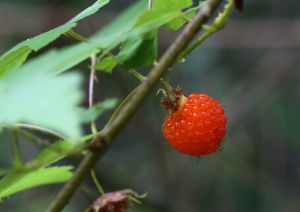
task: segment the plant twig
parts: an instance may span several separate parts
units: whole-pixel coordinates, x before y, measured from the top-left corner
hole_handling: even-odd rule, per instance
[[[152,9],[152,0],[148,0],[148,9]]]
[[[109,126],[119,113],[122,108],[128,101],[133,95],[136,92],[140,85],[139,86],[133,89],[124,99],[119,105],[109,119],[104,128],[104,129],[108,126]]]
[[[134,69],[130,69],[132,70],[129,70],[129,74],[130,73],[135,77],[141,82],[144,82],[146,79],[146,77],[145,77]]]
[[[96,57],[94,53],[92,56],[91,54],[91,69],[89,83],[89,107],[90,109],[93,105],[93,93],[94,87],[95,73]],[[96,124],[95,125],[95,120],[92,120],[91,123],[91,129],[92,133],[97,133]]]
[[[177,61],[181,61],[183,59],[198,46],[203,43],[206,39],[216,32],[217,32],[223,28],[226,24],[228,20],[230,14],[234,7],[234,3],[233,0],[228,0],[228,3],[225,5],[224,10],[223,12],[219,14],[211,25],[207,26],[203,26],[203,28],[205,31],[198,39],[180,54],[177,60]]]
[[[51,143],[46,140],[44,140],[33,134],[29,132],[22,129],[17,129],[17,132],[21,135],[26,139],[29,141],[31,141],[36,144],[44,147],[50,147],[51,145]]]
[[[48,212],[58,212],[62,210],[77,189],[81,182],[112,142],[112,140],[122,128],[152,90],[155,85],[174,63],[180,54],[188,45],[196,35],[204,24],[215,10],[222,0],[208,0],[204,6],[200,9],[192,21],[187,25],[174,42],[163,55],[156,66],[149,73],[146,80],[141,84],[137,90],[129,100],[123,107],[112,122],[96,136],[92,139],[91,146],[91,150],[84,158],[75,172],[73,176],[64,186],[48,210]]]
[[[92,168],[91,171],[91,175],[94,182],[98,190],[103,197],[106,197],[105,193],[102,187],[97,178],[94,170]]]
[[[22,123],[18,123],[14,125],[17,127],[24,128],[25,128],[39,131],[53,135],[61,139],[66,140],[67,138],[61,134],[50,129],[35,125]]]
[[[19,143],[19,139],[18,134],[16,130],[13,130],[12,133],[13,138],[12,141],[13,150],[14,162],[15,168],[19,168],[23,166],[23,163],[21,155]]]

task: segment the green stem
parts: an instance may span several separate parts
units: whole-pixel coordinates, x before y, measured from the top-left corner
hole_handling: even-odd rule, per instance
[[[12,141],[13,151],[14,160],[14,164],[16,168],[20,168],[23,167],[23,163],[21,155],[19,143],[19,139],[18,134],[16,130],[13,130],[12,133],[13,137]]]
[[[108,125],[96,136],[91,140],[91,150],[84,158],[75,172],[73,176],[65,185],[61,190],[52,204],[49,208],[48,212],[60,212],[68,202],[84,178],[89,172],[91,168],[95,165],[97,161],[111,144],[114,138],[133,115],[141,104],[150,93],[156,84],[160,79],[176,61],[179,55],[189,44],[201,29],[203,25],[210,17],[222,0],[207,0],[206,4],[200,9],[192,21],[187,25],[174,42],[163,55],[156,66],[155,65],[148,75],[146,80],[142,83],[140,85],[130,98],[119,111],[113,121]]]
[[[68,139],[64,136],[54,131],[40,126],[28,124],[22,123],[18,123],[14,125],[17,127],[24,128],[26,128],[39,131],[49,134],[53,135],[61,139],[65,140]]]
[[[98,190],[103,197],[106,197],[105,193],[97,178],[95,173],[93,169],[91,169],[91,175],[94,182]]]
[[[1,168],[0,171],[0,176],[5,175],[10,172],[16,169],[12,168]]]
[[[104,129],[112,123],[112,122],[116,117],[120,111],[123,107],[133,95],[137,90],[139,87],[139,86],[135,88],[125,97],[125,98],[116,109],[113,114],[112,114],[110,118],[106,124],[104,128]]]
[[[26,170],[34,170],[47,165],[62,158],[67,157],[67,156],[81,153],[88,148],[88,143],[83,143],[76,146],[76,147],[70,150],[65,150],[61,149],[57,150],[56,148],[50,146],[49,148],[55,149],[53,150],[58,152],[57,153],[50,157],[48,157],[44,160],[32,160],[26,163],[25,166]]]
[[[180,54],[177,60],[177,61],[181,61],[184,58],[190,53],[198,46],[203,43],[206,39],[216,32],[217,32],[223,28],[226,24],[228,20],[230,14],[234,7],[234,1],[232,0],[228,0],[228,2],[226,5],[225,4],[224,11],[218,15],[214,21],[214,23],[209,26],[202,27],[206,30],[194,43],[193,43]]]
[[[86,38],[78,33],[71,29],[69,30],[68,30],[66,34],[72,37],[77,40],[89,43],[90,41]]]
[[[51,145],[52,144],[45,140],[43,140],[37,136],[36,136],[33,134],[22,129],[17,129],[17,132],[21,135],[27,140],[31,141],[36,144],[44,147],[50,147]]]
[[[141,74],[134,69],[130,69],[132,70],[129,70],[129,73],[133,74],[140,82],[144,82],[146,79],[146,77]]]
[[[192,20],[192,19],[188,17],[186,13],[182,12],[180,13],[182,18],[187,22],[193,21]]]

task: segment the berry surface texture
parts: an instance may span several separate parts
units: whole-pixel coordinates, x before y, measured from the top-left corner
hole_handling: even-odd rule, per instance
[[[219,103],[218,101],[205,94],[192,93],[187,97],[182,96],[181,104],[175,112],[168,115],[162,127],[162,131],[165,137],[171,145],[181,153],[193,156],[204,156],[216,152],[220,146],[222,140],[225,135],[227,119],[225,115],[223,107]]]

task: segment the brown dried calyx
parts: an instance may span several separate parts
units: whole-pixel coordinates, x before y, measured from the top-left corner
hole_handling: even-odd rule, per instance
[[[161,89],[158,91],[162,91],[163,95],[163,96],[160,101],[163,107],[171,114],[175,114],[180,111],[182,107],[185,102],[186,98],[183,93],[181,87],[176,87],[178,88],[174,89],[169,85],[167,83],[163,82],[164,85],[166,90]]]
[[[105,196],[102,196],[97,199],[85,212],[125,212],[129,211],[127,210],[129,206],[133,205],[133,201],[138,202],[136,201],[140,202],[135,198],[143,198],[145,195],[140,196],[135,192],[129,189],[128,189],[123,190],[114,192],[106,193]]]

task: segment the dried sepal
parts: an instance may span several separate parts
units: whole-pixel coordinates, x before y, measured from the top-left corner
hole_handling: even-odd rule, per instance
[[[173,114],[180,110],[180,106],[182,105],[182,102],[185,98],[183,94],[182,89],[181,87],[177,87],[176,89],[169,91],[163,92],[164,95],[163,96],[160,101],[162,106],[171,114]]]
[[[125,190],[118,191],[107,193],[106,192],[105,196],[101,196],[95,200],[93,204],[85,211],[88,212],[127,212],[127,209],[131,206],[133,206],[133,201],[131,200],[136,198],[140,198],[144,197],[137,194],[137,193],[129,189],[125,189]]]

